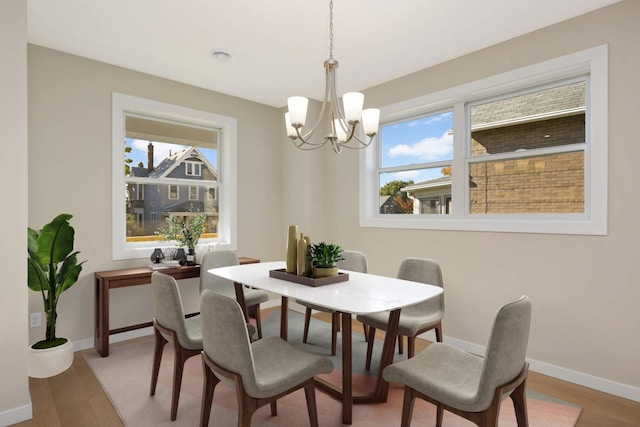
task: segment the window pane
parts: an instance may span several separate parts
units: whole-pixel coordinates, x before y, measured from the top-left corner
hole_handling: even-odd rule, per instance
[[[470,213],[475,214],[489,214],[584,213],[584,153],[580,151],[542,156],[483,162],[470,164]]]
[[[451,166],[444,167],[420,169],[391,173],[380,173],[380,214],[443,214],[450,213],[451,197]],[[428,200],[438,200],[435,204]]]
[[[567,145],[585,142],[585,105],[586,93],[584,80],[565,85],[473,106],[471,108],[471,133],[472,139],[471,156],[477,156]]]
[[[453,112],[449,112],[417,118],[402,122],[381,126],[381,168],[449,160],[453,159],[453,138],[452,134],[453,124]]]

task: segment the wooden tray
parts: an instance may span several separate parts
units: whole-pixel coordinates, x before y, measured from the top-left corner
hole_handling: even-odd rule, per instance
[[[285,269],[269,270],[269,276],[275,278],[289,281],[307,286],[316,287],[331,284],[348,281],[349,277],[348,273],[339,272],[337,276],[324,277],[320,278],[315,278],[303,276],[299,276],[295,274],[287,273]]]

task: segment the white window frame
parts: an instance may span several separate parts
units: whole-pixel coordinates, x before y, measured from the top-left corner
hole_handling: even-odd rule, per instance
[[[168,200],[179,200],[180,198],[180,186],[176,184],[171,184],[167,185],[167,196]],[[174,187],[176,188],[175,197],[172,197],[172,188]]]
[[[202,163],[190,161],[185,161],[185,175],[188,176],[200,176],[202,175],[201,170]]]
[[[454,151],[452,183],[452,213],[448,215],[419,215],[379,214],[379,182],[377,161],[380,157],[380,144],[376,144],[374,149],[360,150],[360,196],[359,201],[360,227],[509,232],[563,234],[607,235],[608,141],[608,47],[603,45],[568,55],[388,106],[381,110],[381,124],[405,119],[453,107],[454,115]],[[580,76],[588,74],[586,129],[585,168],[585,212],[581,214],[533,214],[471,215],[467,213],[468,197],[465,182],[465,174],[454,172],[466,170],[465,161],[466,139],[469,132],[465,104],[473,101]]]
[[[217,186],[219,219],[217,238],[204,241],[215,244],[217,248],[237,250],[237,119],[231,117],[113,92],[112,97],[112,249],[113,260],[147,258],[155,247],[170,247],[169,242],[126,242],[126,218],[125,177],[123,173],[125,126],[125,114],[140,114],[161,120],[167,120],[220,129],[220,135],[218,143],[218,161],[219,165]]]
[[[190,186],[189,189],[189,199],[190,201],[199,199],[199,187],[195,186]],[[195,197],[192,197],[192,192],[195,188]]]

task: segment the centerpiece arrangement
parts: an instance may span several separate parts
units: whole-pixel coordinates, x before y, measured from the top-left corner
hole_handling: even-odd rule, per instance
[[[336,244],[323,242],[312,244],[309,236],[301,233],[298,238],[298,229],[296,225],[289,226],[286,255],[286,269],[271,270],[269,276],[309,286],[318,286],[340,282],[348,280],[349,274],[340,272],[336,263],[344,259],[342,255],[343,250],[341,246]]]
[[[203,213],[193,217],[189,220],[185,217],[171,216],[166,220],[167,226],[160,229],[154,233],[165,240],[177,242],[179,247],[187,247],[188,252],[185,259],[187,265],[195,265],[195,248],[200,238],[206,227],[207,215]]]

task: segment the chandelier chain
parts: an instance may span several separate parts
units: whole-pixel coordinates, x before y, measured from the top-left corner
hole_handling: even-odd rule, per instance
[[[333,1],[334,0],[330,1],[330,27],[329,25],[330,32],[329,36],[330,44],[330,50],[329,55],[330,59],[333,59]]]

